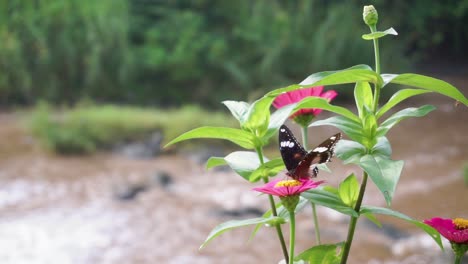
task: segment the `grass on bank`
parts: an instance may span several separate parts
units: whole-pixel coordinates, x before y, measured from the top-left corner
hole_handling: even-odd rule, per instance
[[[91,153],[99,149],[106,149],[118,143],[136,140],[144,138],[154,131],[162,131],[164,138],[166,142],[187,131],[194,128],[207,125],[216,126],[236,126],[236,121],[226,112],[208,111],[196,106],[188,106],[177,109],[164,110],[160,109],[110,105],[90,105],[61,110],[52,108],[45,104],[39,104],[32,112],[28,121],[29,128],[41,144],[51,151],[61,154],[82,154]]]

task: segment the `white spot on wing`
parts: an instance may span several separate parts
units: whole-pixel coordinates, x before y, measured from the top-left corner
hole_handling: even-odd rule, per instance
[[[294,142],[290,142],[289,144],[289,148],[295,147],[293,146],[295,145]]]
[[[326,151],[329,149],[326,147],[318,147],[316,148],[312,151],[321,153]]]

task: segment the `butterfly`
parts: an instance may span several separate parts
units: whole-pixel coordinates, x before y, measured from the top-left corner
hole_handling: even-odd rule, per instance
[[[297,180],[313,177],[316,177],[318,173],[318,169],[315,165],[311,171],[310,169],[311,165],[329,162],[334,154],[334,149],[337,143],[341,138],[341,133],[338,133],[332,136],[320,144],[311,151],[307,152],[296,139],[288,127],[282,124],[279,131],[279,146],[281,155],[287,170],[287,175]]]

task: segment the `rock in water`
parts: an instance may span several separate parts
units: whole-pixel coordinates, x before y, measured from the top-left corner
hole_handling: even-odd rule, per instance
[[[173,178],[170,174],[165,171],[156,171],[153,176],[153,182],[161,187],[165,189],[168,189],[170,185],[174,184],[173,183]]]
[[[118,146],[114,148],[114,152],[125,155],[130,158],[136,159],[149,158],[155,157],[161,153],[161,143],[163,139],[163,136],[161,132],[157,131],[152,133],[149,137],[141,141],[128,143],[122,143],[118,145]]]
[[[114,188],[114,195],[116,199],[123,201],[129,201],[135,199],[138,194],[147,190],[149,188],[143,183],[134,183],[136,184],[120,185],[115,187],[117,188]]]

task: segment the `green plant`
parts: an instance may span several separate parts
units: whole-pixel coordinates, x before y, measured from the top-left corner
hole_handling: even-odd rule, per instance
[[[127,0],[105,1],[84,0],[79,2],[67,0],[22,1],[0,1],[0,93],[1,103],[34,103],[40,100],[47,100],[53,102],[74,102],[83,97],[92,97],[96,99],[122,99],[129,77],[130,53],[127,33],[129,16],[128,18]]]
[[[49,149],[58,153],[68,154],[77,153],[90,153],[113,145],[120,142],[140,139],[157,130],[161,130],[166,138],[170,138],[187,130],[203,124],[228,124],[226,114],[219,112],[209,112],[195,106],[188,106],[178,109],[167,110],[109,105],[83,105],[57,113],[45,104],[39,104],[33,112],[29,123],[32,133]]]
[[[405,161],[392,159],[392,148],[386,134],[400,122],[406,119],[425,116],[436,108],[431,105],[408,108],[398,111],[387,117],[385,114],[410,97],[431,92],[439,93],[468,106],[468,99],[455,87],[441,80],[418,74],[385,74],[381,73],[380,39],[386,36],[398,34],[392,27],[382,32],[377,30],[378,14],[373,6],[365,6],[363,14],[364,21],[370,29],[370,33],[362,35],[363,40],[372,41],[374,49],[375,67],[360,64],[343,70],[318,72],[310,75],[300,83],[273,90],[251,104],[239,101],[225,101],[224,103],[239,123],[239,129],[211,126],[196,128],[181,135],[171,141],[168,145],[189,139],[202,138],[213,138],[231,141],[247,151],[236,151],[224,157],[212,157],[207,164],[208,168],[227,164],[242,177],[250,182],[264,181],[266,185],[260,189],[269,194],[268,199],[271,209],[259,218],[230,221],[219,225],[212,230],[202,247],[214,238],[231,229],[248,225],[256,225],[255,233],[264,224],[274,226],[280,243],[285,263],[346,263],[350,252],[358,219],[364,216],[380,226],[375,214],[387,215],[403,220],[416,226],[433,238],[442,249],[441,235],[430,226],[392,209],[363,204],[367,184],[372,182],[381,192],[388,206],[390,208]],[[313,122],[308,127],[327,125],[340,129],[350,140],[341,140],[336,146],[336,156],[346,164],[355,164],[363,170],[361,184],[354,174],[344,177],[338,188],[331,186],[302,192],[300,199],[297,194],[310,179],[295,171],[303,164],[316,161],[312,165],[329,160],[330,155],[322,161],[325,154],[332,155],[334,146],[320,146],[310,152],[300,151],[288,153],[286,157],[269,159],[264,155],[263,149],[285,121],[297,111],[310,108],[321,109],[334,113],[336,116]],[[327,245],[317,245],[308,249],[295,257],[294,246],[295,217],[290,214],[295,214],[308,202],[328,207],[350,217],[348,232],[345,241]],[[354,83],[354,97],[357,114],[346,108],[331,104],[327,99],[315,96],[307,97],[296,103],[288,104],[271,114],[270,106],[280,95],[287,93],[294,99],[298,89],[325,85],[329,86]],[[413,87],[400,89],[381,105],[381,90],[386,88],[389,83]],[[286,173],[292,180],[269,182],[271,177],[277,175],[284,167],[283,161],[289,164],[295,163],[296,167]],[[290,219],[291,241],[290,251],[287,252],[281,226]],[[290,199],[295,203],[278,205],[271,194]],[[461,233],[468,236],[467,220],[462,219],[457,227],[462,228]],[[298,142],[287,137],[280,145],[294,147]],[[456,256],[462,256],[468,248],[465,245]],[[330,137],[331,143],[339,139],[339,135]],[[457,257],[456,263],[460,263],[461,257]]]

